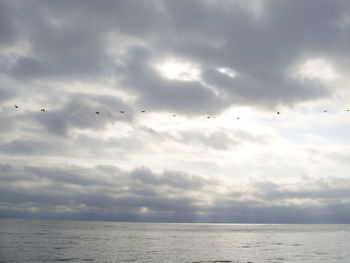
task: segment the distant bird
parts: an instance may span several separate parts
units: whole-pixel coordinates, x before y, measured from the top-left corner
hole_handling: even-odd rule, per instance
[[[45,112],[45,109],[41,109],[41,112]]]
[[[240,119],[238,116],[236,119]]]
[[[19,108],[19,106],[18,105],[14,105],[15,108]]]
[[[144,113],[147,111],[143,110],[140,112]]]
[[[176,114],[171,115],[174,117],[176,117]]]
[[[206,116],[207,119],[212,118],[210,116]]]
[[[101,113],[97,111],[96,110],[95,114],[98,115]]]
[[[124,114],[124,111],[120,111],[120,113]]]
[[[326,113],[328,111],[326,110],[322,111]]]
[[[280,114],[280,112],[277,112],[277,114]]]

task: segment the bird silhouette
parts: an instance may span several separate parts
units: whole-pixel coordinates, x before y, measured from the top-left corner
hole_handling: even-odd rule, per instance
[[[328,111],[326,110],[322,111],[326,113]]]
[[[46,112],[45,109],[41,109],[41,112]]]
[[[143,110],[140,112],[144,113],[147,111]]]
[[[98,115],[101,113],[97,111],[96,110],[95,114]]]
[[[176,114],[171,115],[174,117],[176,117]]]
[[[212,117],[208,116],[206,118],[208,119]]]
[[[280,114],[280,112],[277,112],[277,114]]]
[[[124,111],[120,111],[120,113],[124,114]]]
[[[18,105],[14,105],[15,108],[19,108],[19,106]]]

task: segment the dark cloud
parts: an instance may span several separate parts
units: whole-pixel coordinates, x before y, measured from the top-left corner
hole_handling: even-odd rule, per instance
[[[25,140],[15,140],[8,143],[1,145],[2,152],[11,154],[20,155],[24,154],[25,155],[45,154],[53,151],[57,151],[58,149],[54,145],[47,143],[46,144],[41,141]]]
[[[113,210],[115,214],[120,212],[130,214],[136,218],[143,215],[140,209],[147,207],[146,212],[150,213],[149,217],[161,218],[163,213],[171,216],[182,215],[187,218],[196,212],[195,199],[181,196],[168,196],[168,191],[173,188],[179,189],[187,183],[192,183],[180,192],[191,191],[192,186],[197,189],[202,189],[204,180],[179,173],[167,171],[161,175],[157,175],[146,169],[137,170],[130,172],[122,172],[116,167],[97,167],[93,169],[88,169],[77,167],[56,167],[52,168],[31,166],[17,167],[5,164],[0,166],[0,174],[3,184],[1,188],[1,204],[11,203],[15,207],[19,208],[25,204],[29,207],[38,207],[41,213],[47,209],[51,210],[52,215],[55,214],[55,206],[63,206],[75,210],[72,214],[79,214],[83,218],[85,213],[90,214],[96,212],[102,216],[106,210]],[[17,186],[17,182],[24,182],[31,183],[35,182],[36,186],[30,187]],[[146,194],[148,189],[157,189],[150,194]],[[71,188],[72,184],[84,188]],[[146,179],[144,175],[146,170],[148,174]],[[143,192],[138,190],[144,188]],[[81,210],[82,204],[85,208]]]
[[[150,50],[142,48],[137,48],[129,51],[125,56],[126,65],[121,71],[120,77],[126,88],[130,89],[139,96],[139,104],[155,110],[167,110],[182,113],[195,114],[216,113],[228,105],[228,102],[222,98],[217,97],[214,92],[206,87],[198,81],[191,81],[171,80],[160,76],[160,74],[151,64],[153,57]]]
[[[249,14],[232,5],[226,8],[220,8],[221,2],[215,9],[215,5],[206,7],[194,1],[190,2],[182,1],[176,2],[166,1],[169,12],[173,18],[174,28],[178,34],[188,34],[186,39],[176,41],[172,46],[186,57],[190,57],[204,66],[204,80],[213,85],[225,95],[234,103],[255,106],[263,105],[269,107],[281,104],[292,104],[296,102],[318,98],[329,95],[330,91],[324,86],[319,83],[307,82],[301,82],[288,76],[288,69],[297,62],[309,57],[326,56],[329,52],[329,48],[334,46],[340,35],[339,29],[335,23],[344,10],[344,1],[330,3],[326,1],[310,1],[306,2],[296,1],[292,3],[274,1],[264,2],[263,15],[258,21]],[[217,66],[230,68],[237,72],[237,78],[230,78],[216,71]],[[208,42],[214,40],[222,44],[220,48],[209,47]],[[196,42],[191,46],[191,41]]]
[[[268,181],[252,182],[248,191],[233,192],[226,195],[213,192],[213,185],[220,186],[220,181],[215,182],[196,176],[174,171],[168,171],[158,174],[147,168],[142,168],[127,172],[113,166],[100,166],[93,168],[84,168],[76,166],[56,167],[15,166],[3,163],[0,167],[1,189],[0,212],[2,216],[8,216],[15,215],[27,217],[42,217],[46,218],[59,217],[63,214],[58,210],[65,206],[67,211],[65,218],[91,219],[92,215],[98,216],[100,220],[112,220],[116,219],[149,221],[198,222],[297,223],[349,223],[349,209],[345,209],[349,203],[349,191],[350,183],[348,179],[338,177],[318,179],[309,178],[307,182],[300,182],[296,185],[272,183]],[[211,203],[204,202],[208,198],[213,198]],[[241,189],[236,185],[233,189]],[[29,187],[33,182],[35,186]],[[31,211],[31,206],[36,209]],[[296,190],[290,190],[292,186]]]
[[[116,97],[106,96],[100,96],[84,94],[72,94],[69,101],[59,109],[52,110],[48,108],[45,113],[40,112],[36,113],[36,117],[39,122],[46,126],[49,132],[62,136],[66,135],[70,128],[93,129],[103,129],[108,123],[112,123],[116,121],[132,121],[134,112],[132,108]],[[124,114],[119,112],[124,110]]]
[[[2,0],[0,2],[0,47],[2,46],[6,46],[12,44],[16,38],[17,34],[17,31],[15,22],[12,18],[11,16],[14,12],[13,8],[9,2],[10,1]]]
[[[209,3],[205,1],[153,1],[146,3],[111,1],[105,0],[98,3],[87,1],[82,6],[80,1],[63,1],[59,3],[49,3],[45,1],[29,1],[11,5],[5,1],[9,14],[3,27],[5,32],[27,32],[22,35],[30,44],[31,49],[29,53],[18,57],[10,72],[13,78],[32,78],[44,80],[48,77],[54,80],[88,80],[92,78],[106,77],[108,72],[114,71],[124,84],[118,88],[135,93],[139,98],[138,102],[142,105],[158,110],[168,110],[191,114],[216,113],[233,104],[240,104],[254,106],[274,107],[280,104],[293,104],[302,101],[315,99],[330,95],[331,91],[325,84],[311,81],[303,82],[289,76],[288,71],[296,62],[311,57],[322,56],[339,62],[342,58],[336,54],[343,54],[347,37],[346,30],[337,24],[346,13],[349,4],[343,1],[302,1],[284,2],[275,1],[263,2],[261,18],[256,18],[248,11],[237,4],[223,1],[216,3]],[[217,94],[198,81],[181,81],[164,79],[150,64],[153,60],[169,56],[177,56],[199,64],[203,69],[203,80],[214,87],[220,93]],[[237,74],[236,78],[231,78],[217,71],[218,67],[232,68]],[[127,53],[116,56],[109,53],[111,47],[115,49],[126,49]],[[123,38],[134,38],[144,43],[141,45],[126,41],[126,46],[122,46]],[[2,38],[11,40],[14,33],[7,33]],[[11,26],[16,18],[21,30]],[[116,36],[116,43],[109,42],[112,35]]]
[[[16,95],[14,91],[8,88],[7,88],[0,86],[0,103],[2,103],[12,98]]]

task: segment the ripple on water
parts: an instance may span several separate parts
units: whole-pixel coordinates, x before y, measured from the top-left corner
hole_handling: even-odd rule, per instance
[[[244,262],[236,261],[228,260],[211,260],[207,261],[195,261],[190,263],[254,263],[250,261]]]
[[[58,259],[53,259],[49,261],[59,262],[63,262],[70,261],[78,260],[80,258],[60,258]]]

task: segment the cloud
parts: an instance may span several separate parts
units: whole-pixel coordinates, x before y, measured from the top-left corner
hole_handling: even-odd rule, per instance
[[[30,213],[32,217],[41,216],[43,212],[48,217],[63,215],[61,209],[65,208],[65,218],[74,218],[87,219],[94,215],[103,220],[110,220],[116,218],[131,218],[139,220],[152,220],[179,221],[184,222],[189,219],[194,222],[264,222],[274,223],[278,222],[291,223],[341,223],[348,222],[349,216],[347,210],[340,211],[350,202],[349,190],[350,183],[347,178],[331,177],[320,179],[308,178],[305,182],[300,181],[293,184],[282,183],[278,184],[267,181],[252,181],[247,185],[228,185],[224,182],[219,180],[215,181],[196,175],[189,175],[182,172],[168,171],[161,173],[156,173],[147,168],[142,168],[131,171],[124,171],[114,166],[99,166],[92,168],[86,168],[75,166],[58,167],[14,166],[3,163],[0,167],[2,180],[0,209],[2,215],[14,213]],[[225,192],[217,192],[218,186],[226,188]],[[231,189],[240,189],[236,193]]]
[[[145,2],[102,0],[43,1],[39,0],[17,1],[0,0],[0,157],[2,161],[0,168],[0,216],[115,220],[217,222],[348,222],[346,206],[349,202],[347,173],[349,154],[347,137],[349,125],[346,109],[349,98],[348,87],[350,5],[345,1],[310,0],[270,1],[153,0]]]
[[[15,22],[11,18],[11,13],[14,12],[12,5],[5,1],[1,1],[0,4],[0,47],[3,46],[7,46],[11,44],[16,38],[17,36],[16,31],[17,31]]]
[[[118,98],[103,96],[96,96],[85,94],[72,94],[72,99],[64,105],[63,105],[61,109],[53,110],[47,109],[47,113],[43,114],[41,112],[36,114],[36,118],[47,127],[48,131],[58,135],[67,135],[68,129],[70,128],[93,129],[103,129],[108,123],[112,123],[116,121],[131,121],[133,116],[133,110],[121,100]],[[119,113],[123,110],[125,114]]]
[[[247,10],[242,10],[240,5],[230,4],[228,10],[217,4],[208,5],[204,2],[189,2],[151,1],[140,15],[136,10],[133,3],[115,3],[111,1],[103,1],[97,6],[89,1],[81,8],[79,2],[72,1],[68,3],[56,4],[41,3],[35,10],[29,2],[18,7],[17,13],[21,14],[26,9],[26,15],[18,18],[20,24],[29,28],[27,36],[31,48],[27,55],[19,55],[10,73],[13,77],[43,79],[47,77],[58,79],[81,79],[89,80],[91,76],[104,77],[112,70],[123,80],[121,89],[132,89],[139,98],[139,103],[157,110],[175,110],[191,114],[218,113],[233,103],[269,107],[281,104],[292,104],[302,101],[327,96],[331,92],[326,85],[310,81],[302,82],[288,76],[288,69],[298,60],[316,55],[315,50],[328,55],[329,46],[341,33],[334,21],[341,15],[343,6],[339,3],[331,4],[323,1],[317,4],[317,11],[313,10],[314,3],[286,3],[282,4],[277,2],[265,3],[264,13],[259,24]],[[152,60],[168,56],[185,58],[200,65],[204,82],[219,91],[219,96],[200,81],[187,81],[167,80],[160,76],[151,65]],[[124,36],[143,40],[144,46],[136,46],[132,41],[126,45],[127,52],[116,57],[109,55],[110,44],[110,36],[115,36],[117,40],[122,40]],[[238,74],[234,79],[217,71],[218,67],[232,68]],[[302,14],[300,21],[295,19],[295,14],[300,15],[299,9],[306,13],[312,9],[314,15],[310,17]],[[109,10],[125,10],[128,14],[113,15]],[[214,44],[204,41],[210,37]],[[224,43],[217,47],[214,42]],[[173,35],[184,36],[174,39]],[[270,66],[264,66],[267,60]],[[89,15],[89,20],[83,19]],[[116,66],[114,61],[119,61]]]

